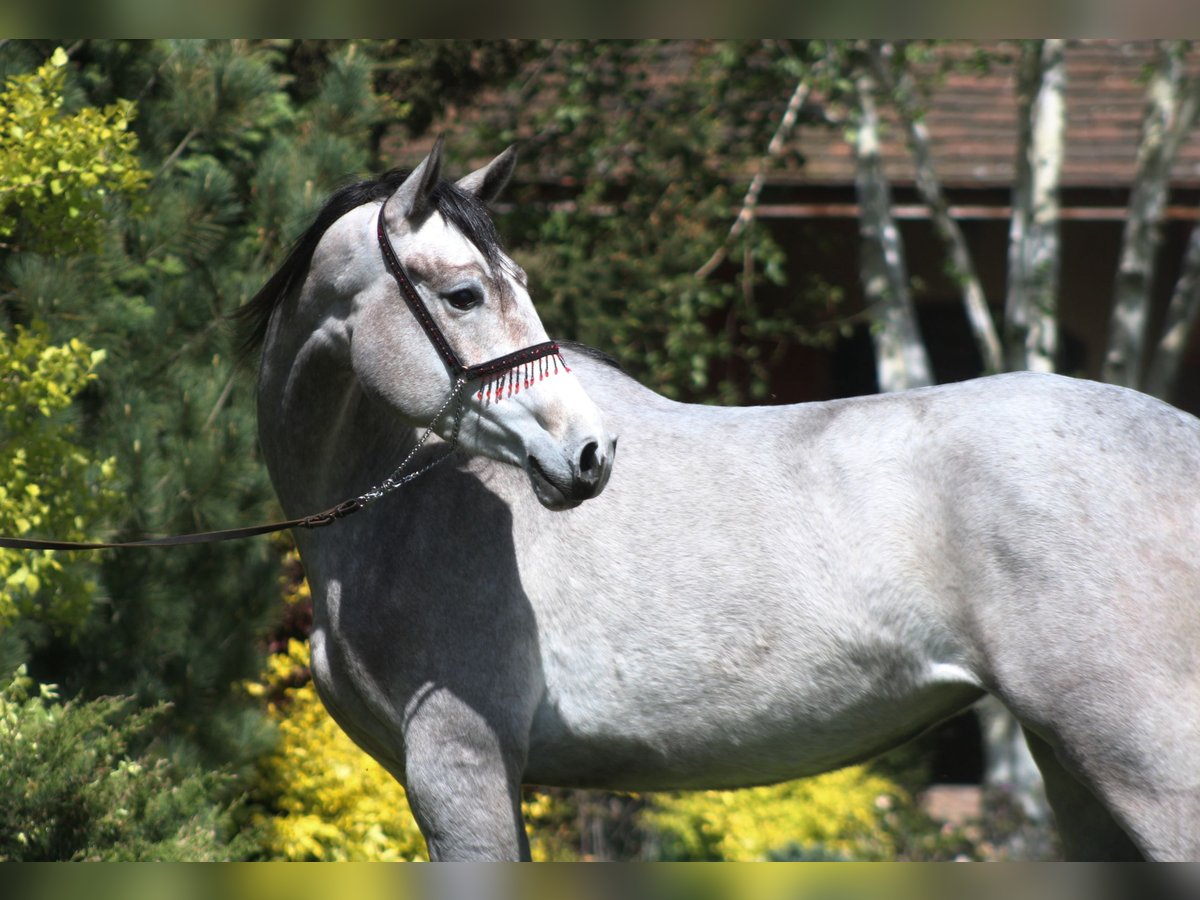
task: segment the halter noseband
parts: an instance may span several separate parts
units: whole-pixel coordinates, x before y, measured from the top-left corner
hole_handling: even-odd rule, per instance
[[[472,366],[464,365],[419,295],[396,254],[388,236],[385,223],[386,199],[380,207],[377,223],[377,234],[382,256],[386,267],[397,283],[408,307],[458,382],[464,383],[478,379],[483,380],[476,397],[482,400],[499,400],[531,386],[535,381],[560,371],[570,371],[561,355],[559,346],[553,341],[538,343]]]

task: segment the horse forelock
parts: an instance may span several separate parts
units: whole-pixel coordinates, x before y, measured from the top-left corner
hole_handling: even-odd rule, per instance
[[[294,242],[284,262],[254,297],[235,312],[232,317],[240,321],[244,330],[242,345],[244,351],[249,354],[262,346],[273,311],[291,291],[302,283],[321,238],[339,219],[360,206],[386,200],[410,174],[408,170],[393,169],[378,177],[350,184],[335,191],[316,215],[312,223]],[[449,181],[440,181],[431,194],[435,210],[481,252],[489,265],[496,266],[505,258],[499,236],[486,205],[475,196]],[[375,244],[364,248],[365,252],[377,252]]]

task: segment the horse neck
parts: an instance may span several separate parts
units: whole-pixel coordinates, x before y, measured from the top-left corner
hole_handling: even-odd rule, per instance
[[[306,334],[275,333],[273,328],[263,351],[258,390],[258,416],[260,441],[276,492],[288,516],[306,515],[362,493],[389,475],[417,441],[416,432],[363,390],[346,360],[333,349],[337,344],[318,328]],[[276,319],[288,321],[286,312]]]

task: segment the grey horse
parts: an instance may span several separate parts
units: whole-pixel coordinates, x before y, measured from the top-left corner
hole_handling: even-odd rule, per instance
[[[407,303],[380,247],[390,247],[434,329],[469,363],[546,341],[519,267],[501,250],[485,208],[512,171],[511,151],[454,184],[440,180],[440,145],[411,174],[395,173],[339,191],[249,309],[262,350],[259,395],[260,443],[286,513],[297,516],[364,493],[403,460],[422,476],[334,526],[295,534],[313,593],[312,672],[323,701],[340,725],[403,783],[433,859],[520,859],[529,855],[519,804],[521,783],[637,790],[728,788],[810,775],[873,757],[992,693],[1019,718],[1043,775],[1068,857],[1079,859],[1200,859],[1200,421],[1131,390],[1055,376],[1016,374],[885,396],[782,407],[720,408],[674,403],[645,388],[593,351],[568,345],[534,365],[463,386]],[[432,467],[453,442],[466,451]]]

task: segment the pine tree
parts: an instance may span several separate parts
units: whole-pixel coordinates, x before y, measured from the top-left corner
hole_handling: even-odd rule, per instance
[[[87,555],[0,550],[0,781],[9,786],[0,799],[0,860],[237,858],[253,850],[257,840],[236,821],[228,776],[181,767],[146,750],[151,722],[163,709],[136,709],[127,698],[105,697],[89,701],[60,701],[53,685],[35,683],[19,665],[32,645],[79,639],[96,595],[96,568]],[[128,129],[135,105],[125,100],[103,108],[66,102],[67,53],[56,47],[49,60],[32,71],[6,78],[0,96],[0,260],[13,273],[94,254],[104,246],[116,213],[138,197],[149,176],[136,157],[136,136]],[[49,340],[47,327],[15,292],[7,294],[0,343],[0,530],[7,535],[49,534],[78,541],[114,511],[116,458],[96,459],[80,441],[78,394],[96,383],[106,354],[73,336],[57,346]]]
[[[108,350],[107,364],[85,398],[84,432],[98,454],[114,456],[124,505],[115,521],[91,523],[98,538],[201,531],[272,518],[278,511],[257,450],[252,367],[239,363],[237,334],[226,318],[260,287],[292,237],[337,183],[373,168],[373,130],[387,108],[373,93],[370,56],[349,44],[334,45],[310,66],[314,91],[299,101],[290,91],[286,43],[186,41],[86,41],[73,50],[67,97],[77,105],[105,105],[120,98],[137,100],[135,125],[143,165],[153,176],[137,214],[113,205],[108,236],[96,251],[62,257],[15,251],[2,261],[7,307],[14,321],[43,320],[55,340],[77,338]],[[208,764],[249,761],[266,747],[270,731],[240,683],[258,673],[263,659],[259,639],[278,609],[278,553],[264,540],[187,548],[112,552],[100,564],[99,600],[77,639],[45,632],[36,639],[30,670],[41,680],[59,683],[65,695],[134,694],[140,705],[172,704],[159,723],[160,734],[183,756]],[[0,47],[0,71],[11,70],[34,54],[24,41]]]

